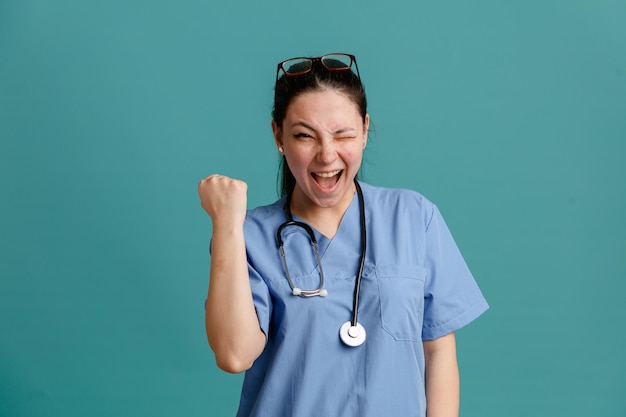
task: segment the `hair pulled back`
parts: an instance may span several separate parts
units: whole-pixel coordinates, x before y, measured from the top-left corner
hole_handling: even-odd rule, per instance
[[[367,115],[367,100],[363,85],[358,76],[351,70],[343,70],[329,71],[318,61],[313,63],[310,71],[304,74],[291,76],[283,75],[276,81],[272,117],[277,127],[281,129],[290,103],[300,94],[330,89],[344,94],[355,103],[364,123]],[[285,196],[293,191],[296,181],[288,166],[284,154],[280,164],[281,186],[281,196]],[[293,66],[290,71],[298,71]],[[338,62],[338,66],[345,65]]]

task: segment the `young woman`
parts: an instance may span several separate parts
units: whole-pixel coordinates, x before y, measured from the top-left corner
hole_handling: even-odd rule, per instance
[[[206,332],[220,369],[234,373],[246,371],[238,416],[425,417],[450,417],[459,415],[459,381],[454,332],[481,315],[488,307],[436,206],[415,191],[375,187],[356,180],[367,141],[369,121],[366,98],[354,55],[333,54],[315,58],[297,58],[278,63],[272,128],[278,152],[283,156],[282,198],[268,206],[246,211],[246,183],[216,174],[201,180],[199,190],[202,206],[212,219],[213,229],[209,291],[206,306]]]

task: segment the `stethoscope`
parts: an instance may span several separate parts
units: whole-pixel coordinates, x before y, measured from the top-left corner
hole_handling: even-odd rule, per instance
[[[287,280],[294,296],[306,298],[317,296],[326,297],[328,294],[327,290],[323,288],[324,284],[324,276],[316,238],[312,228],[306,223],[294,220],[290,210],[290,205],[291,193],[287,197],[284,208],[287,214],[288,220],[279,226],[277,232],[277,240],[285,271]],[[283,229],[290,226],[295,226],[303,228],[309,236],[317,261],[319,269],[320,279],[318,287],[313,290],[304,290],[295,286],[293,283],[289,273],[283,244],[282,233]],[[361,244],[361,250],[360,261],[354,289],[352,320],[346,322],[340,327],[339,334],[341,339],[346,345],[354,347],[362,344],[366,338],[366,333],[365,329],[358,321],[358,305],[359,301],[360,287],[366,252],[366,230],[364,201],[362,191],[359,184],[356,180],[354,181],[359,202],[360,212]]]

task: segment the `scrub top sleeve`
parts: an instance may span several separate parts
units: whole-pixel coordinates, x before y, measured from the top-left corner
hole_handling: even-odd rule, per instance
[[[268,336],[271,313],[272,313],[272,306],[270,294],[268,286],[261,276],[252,265],[248,261],[248,268],[253,300],[260,327],[266,336],[266,341]]]
[[[433,206],[432,216],[426,230],[426,267],[428,271],[424,286],[424,319],[422,333],[422,340],[432,340],[449,334],[465,326],[482,314],[488,307],[487,303],[482,294],[459,250],[445,222],[436,206]]]

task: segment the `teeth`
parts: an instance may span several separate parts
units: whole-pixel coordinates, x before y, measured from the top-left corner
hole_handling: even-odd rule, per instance
[[[329,178],[339,174],[341,171],[342,170],[338,170],[336,171],[324,173],[316,173],[315,175],[320,177]]]

